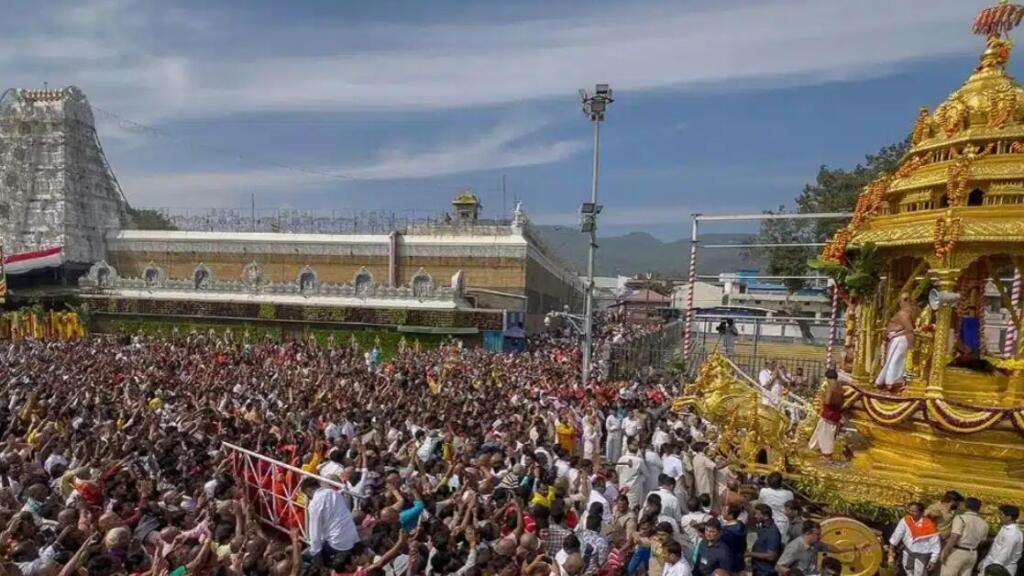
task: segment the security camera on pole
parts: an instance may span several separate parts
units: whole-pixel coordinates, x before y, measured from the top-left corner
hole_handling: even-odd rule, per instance
[[[613,103],[612,92],[608,84],[596,84],[593,96],[580,89],[583,111],[594,124],[594,150],[592,188],[590,202],[581,204],[581,231],[590,234],[588,256],[586,296],[585,305],[584,338],[582,361],[582,381],[585,386],[590,379],[592,360],[593,334],[594,262],[597,245],[596,240],[597,217],[602,207],[597,204],[599,173],[600,139],[600,128],[605,116],[608,104]]]

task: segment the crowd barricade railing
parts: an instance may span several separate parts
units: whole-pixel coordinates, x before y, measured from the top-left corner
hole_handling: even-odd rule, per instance
[[[257,520],[287,534],[294,527],[298,528],[301,540],[307,540],[308,532],[306,513],[307,499],[300,489],[303,478],[315,478],[324,485],[346,493],[355,498],[359,497],[350,492],[344,484],[318,475],[230,443],[222,442],[236,482],[241,485],[245,498],[251,505]]]

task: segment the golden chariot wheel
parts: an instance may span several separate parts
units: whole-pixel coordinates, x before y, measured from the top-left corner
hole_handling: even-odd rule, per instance
[[[871,546],[859,551],[834,554],[825,554],[835,557],[841,561],[843,566],[842,576],[873,576],[879,572],[883,557],[883,550],[876,532],[863,523],[849,518],[840,517],[824,520],[821,524],[821,540],[829,545],[845,548],[857,547],[866,544]]]

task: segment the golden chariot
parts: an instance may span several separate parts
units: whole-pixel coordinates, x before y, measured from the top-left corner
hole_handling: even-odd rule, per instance
[[[1024,365],[1021,329],[1020,274],[1024,264],[1024,89],[1005,71],[1013,45],[1007,34],[1024,18],[1024,7],[1005,3],[983,10],[975,22],[975,32],[987,37],[980,63],[965,83],[934,110],[921,108],[912,130],[911,146],[894,173],[881,176],[862,191],[850,222],[828,241],[818,262],[837,273],[846,304],[844,349],[837,366],[846,381],[844,412],[849,420],[842,438],[844,465],[828,464],[806,446],[818,414],[812,409],[802,423],[790,423],[785,412],[761,405],[753,384],[737,376],[724,357],[712,358],[677,402],[677,408],[692,407],[719,426],[718,449],[752,469],[780,469],[815,498],[831,504],[839,514],[872,519],[897,514],[902,505],[913,500],[933,501],[949,489],[982,499],[989,513],[1002,503],[1024,504]],[[901,295],[925,304],[916,309],[914,339],[906,358],[907,380],[902,392],[883,391],[873,385],[885,356],[885,325],[899,308]],[[995,318],[1007,326],[1005,332],[984,326]]]

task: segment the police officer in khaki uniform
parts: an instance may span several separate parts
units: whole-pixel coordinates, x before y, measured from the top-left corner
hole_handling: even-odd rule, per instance
[[[940,539],[944,544],[947,540],[951,532],[952,520],[956,516],[959,507],[963,500],[963,496],[959,493],[955,491],[949,491],[944,494],[940,501],[933,503],[925,509],[924,515],[932,519],[935,523],[939,531]]]
[[[952,519],[950,535],[943,548],[940,559],[942,565],[941,576],[968,576],[972,574],[978,558],[977,549],[984,542],[988,535],[989,529],[988,523],[979,516],[982,504],[977,498],[966,498],[965,503],[966,511]]]

